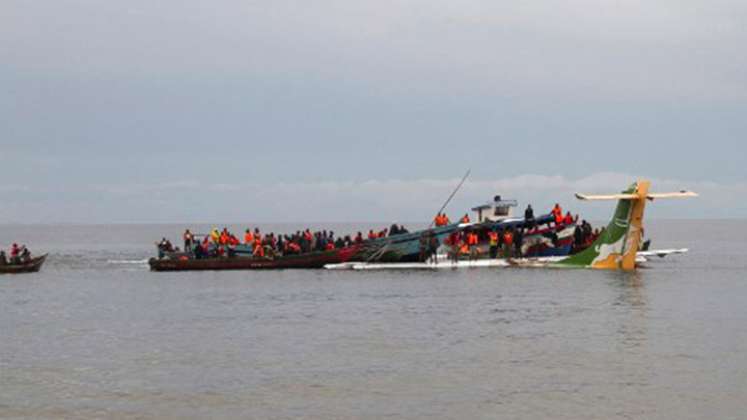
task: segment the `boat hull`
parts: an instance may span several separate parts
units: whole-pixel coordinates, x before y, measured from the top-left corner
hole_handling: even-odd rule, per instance
[[[46,259],[47,254],[37,257],[33,258],[27,263],[20,264],[16,264],[0,265],[0,274],[11,274],[30,273],[39,272]]]
[[[243,256],[207,258],[202,259],[186,258],[169,258],[159,259],[153,258],[149,260],[150,270],[155,271],[195,271],[218,270],[245,270],[290,269],[321,269],[327,264],[337,264],[347,262],[356,252],[358,247],[354,246],[343,249],[284,256],[272,259],[268,258],[243,257]]]

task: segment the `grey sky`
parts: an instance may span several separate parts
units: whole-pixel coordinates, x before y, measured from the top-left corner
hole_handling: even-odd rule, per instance
[[[666,185],[705,189],[709,195],[698,202],[653,211],[663,217],[746,217],[747,95],[747,3],[740,1],[545,1],[541,2],[461,1],[288,1],[151,1],[105,2],[89,0],[22,1],[6,0],[0,4],[0,221],[108,221],[317,220],[418,220],[437,207],[466,168],[473,168],[473,188],[499,188],[538,203],[562,198],[589,179],[609,180],[595,189],[619,188],[637,175],[653,177]],[[455,211],[500,191],[470,191],[455,201]],[[504,181],[538,174],[539,185],[522,189]],[[544,188],[551,179],[563,181],[554,188]],[[303,215],[285,209],[303,205]],[[729,206],[714,209],[717,200]],[[588,210],[605,214],[607,208]]]

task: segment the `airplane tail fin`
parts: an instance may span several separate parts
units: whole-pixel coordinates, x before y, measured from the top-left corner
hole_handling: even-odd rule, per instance
[[[604,195],[592,195],[576,194],[576,197],[582,200],[619,200],[613,218],[600,236],[586,249],[557,263],[561,265],[589,267],[599,269],[623,270],[627,271],[635,269],[635,262],[642,234],[642,225],[646,201],[661,198],[680,198],[697,197],[697,194],[689,191],[684,191],[668,193],[649,193],[650,182],[646,180],[639,180],[620,194]]]

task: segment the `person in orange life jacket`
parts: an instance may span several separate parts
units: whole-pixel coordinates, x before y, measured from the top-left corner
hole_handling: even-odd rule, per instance
[[[244,244],[246,245],[250,245],[253,243],[254,239],[253,235],[250,229],[246,229],[244,237]]]
[[[513,243],[513,235],[512,230],[508,229],[504,232],[503,237],[503,243],[504,257],[507,258],[511,258],[511,255]]]
[[[362,232],[358,231],[354,239],[354,243],[358,244],[362,243],[364,239],[363,238]]]
[[[439,213],[434,220],[435,222],[435,226],[439,227],[449,225],[450,221],[447,216],[443,213]]]
[[[470,219],[468,215],[468,214],[464,213],[466,214],[460,219],[460,223],[465,224],[466,224],[470,223]]]
[[[469,247],[470,257],[472,259],[476,258],[478,253],[478,250],[479,238],[476,232],[471,232],[467,234],[467,243]]]
[[[368,239],[370,240],[375,239],[377,238],[377,234],[371,229],[368,234]]]
[[[494,259],[497,257],[498,251],[498,247],[499,235],[496,231],[492,230],[488,232],[489,242],[489,250],[490,258]]]
[[[574,219],[570,212],[567,212],[563,221],[564,224],[569,226],[573,224],[574,223]]]
[[[292,254],[297,254],[301,253],[301,248],[297,243],[293,242],[289,242],[288,245],[288,251]]]
[[[560,203],[556,203],[551,212],[554,221],[556,225],[560,225],[562,223],[563,219],[563,214],[562,209],[559,204]]]
[[[457,261],[459,257],[460,239],[458,231],[455,231],[450,234],[445,241],[445,244],[449,246],[449,256],[452,261],[455,262]]]

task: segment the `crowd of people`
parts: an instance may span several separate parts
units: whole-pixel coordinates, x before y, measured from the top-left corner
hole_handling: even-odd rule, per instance
[[[557,234],[558,229],[575,225],[574,233],[573,250],[577,251],[589,246],[603,231],[593,230],[590,224],[585,220],[579,221],[579,215],[574,216],[569,212],[564,213],[560,204],[556,203],[549,214],[553,217],[548,221],[543,219],[544,228],[536,220],[532,206],[528,205],[524,213],[524,223],[500,229],[487,230],[479,226],[454,231],[444,240],[444,244],[447,248],[449,257],[454,260],[465,257],[472,259],[478,259],[486,248],[490,258],[502,257],[506,258],[523,257],[524,236],[542,234],[548,236],[555,247],[559,240]],[[420,242],[421,252],[421,261],[436,257],[436,251],[438,244],[433,243],[435,236],[424,235]],[[434,220],[435,227],[445,226],[451,223],[447,215],[443,213],[439,213]],[[470,223],[469,215],[465,214],[458,223],[465,224]]]
[[[10,249],[9,256],[5,252],[4,250],[0,250],[0,265],[4,265],[23,264],[30,262],[32,258],[31,253],[25,245],[18,245],[17,243],[13,243]]]
[[[186,258],[208,258],[250,254],[256,257],[273,257],[339,249],[369,241],[410,233],[404,226],[393,224],[388,228],[377,231],[370,229],[366,235],[359,231],[356,235],[338,236],[331,230],[314,231],[307,229],[288,234],[262,233],[259,228],[246,229],[241,237],[225,227],[221,230],[213,228],[208,234],[196,235],[188,229],[183,232],[183,248],[176,247],[164,237],[158,245],[159,257],[176,253]],[[579,223],[578,216],[565,212],[557,202],[550,212],[551,218],[543,217],[538,223],[531,205],[527,206],[524,213],[525,222],[502,228],[487,229],[482,225],[471,226],[469,215],[465,214],[458,222],[469,226],[454,230],[444,241],[451,259],[466,257],[474,260],[486,252],[491,258],[502,257],[506,258],[523,257],[524,236],[540,234],[549,238],[556,247],[558,243],[557,232],[564,227],[576,226],[573,236],[573,250],[577,251],[586,247],[601,233],[584,220]],[[426,230],[420,237],[420,261],[436,257],[440,245],[438,236],[431,230]],[[445,213],[440,212],[433,220],[436,228],[453,224]]]
[[[196,235],[188,229],[183,233],[183,252],[179,247],[175,247],[168,239],[164,238],[158,243],[159,257],[174,253],[180,253],[200,259],[205,258],[231,256],[249,251],[254,257],[273,257],[339,249],[362,243],[367,240],[372,240],[410,233],[403,225],[392,224],[391,227],[378,231],[370,230],[366,236],[360,231],[354,235],[338,236],[332,231],[312,231],[308,229],[289,234],[262,233],[259,228],[246,229],[242,239],[225,227],[220,231],[214,228],[208,235]]]

